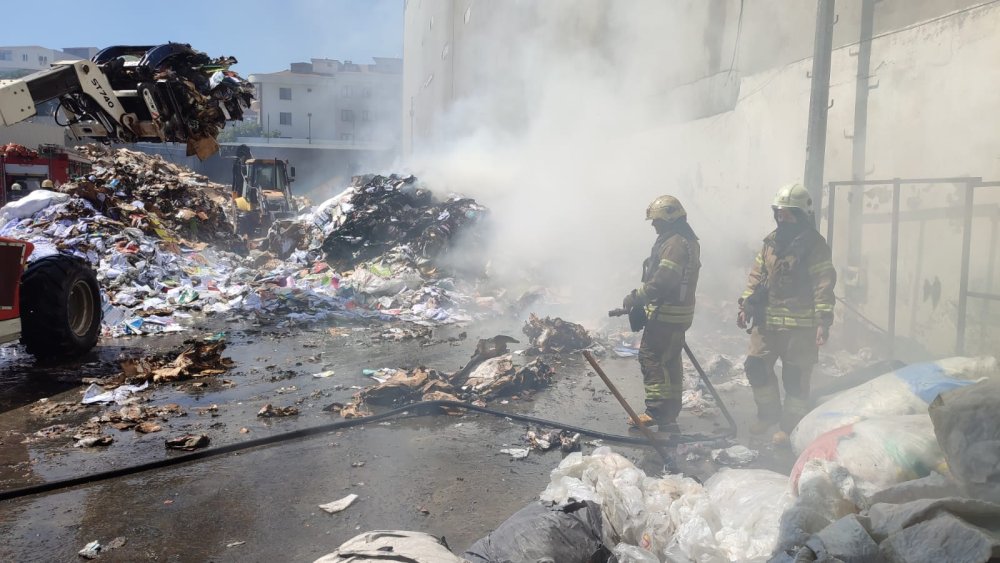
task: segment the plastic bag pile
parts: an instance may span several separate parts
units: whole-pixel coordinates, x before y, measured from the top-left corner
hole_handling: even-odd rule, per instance
[[[661,478],[650,477],[625,458],[602,446],[588,456],[577,453],[571,454],[552,472],[550,484],[541,495],[541,501],[561,504],[571,500],[592,501],[602,506],[604,544],[612,547],[620,562],[648,563],[669,560],[715,562],[766,559],[774,549],[781,513],[792,501],[786,476],[771,471],[751,469],[728,469],[719,472],[702,485],[692,479],[676,475],[666,475]]]

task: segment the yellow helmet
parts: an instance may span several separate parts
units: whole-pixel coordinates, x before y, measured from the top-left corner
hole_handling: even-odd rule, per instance
[[[42,188],[51,189],[49,188],[54,188],[54,184],[51,179],[46,179],[42,181],[41,186]]]
[[[812,200],[807,189],[799,183],[794,183],[782,187],[776,194],[772,203],[772,208],[776,209],[789,208],[794,208],[799,209],[806,213],[811,213]]]
[[[670,221],[686,216],[686,212],[678,199],[669,195],[664,195],[658,197],[651,202],[647,209],[646,218],[648,220],[660,219]]]

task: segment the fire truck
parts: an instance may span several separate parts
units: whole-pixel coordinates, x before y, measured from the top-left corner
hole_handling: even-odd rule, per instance
[[[16,144],[8,144],[0,148],[0,205],[16,200],[33,191],[41,188],[42,182],[48,178],[57,187],[71,179],[88,175],[92,167],[88,159],[69,149],[55,145],[40,145],[36,151]],[[16,183],[22,188],[19,192],[13,192],[10,187]]]

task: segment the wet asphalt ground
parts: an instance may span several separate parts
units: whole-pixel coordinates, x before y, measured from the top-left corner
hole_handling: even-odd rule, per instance
[[[105,545],[121,537],[125,545],[99,554],[100,561],[313,561],[360,532],[378,529],[408,529],[442,535],[457,554],[539,495],[564,455],[557,450],[513,460],[500,449],[521,446],[526,425],[501,417],[475,413],[458,416],[435,415],[402,417],[63,490],[0,502],[0,561],[79,561],[78,551],[94,539]],[[165,437],[186,433],[206,433],[213,447],[342,420],[322,408],[334,402],[348,402],[358,388],[374,382],[361,374],[365,368],[425,366],[451,373],[466,364],[478,339],[504,333],[524,341],[517,319],[434,329],[433,340],[468,333],[467,340],[426,346],[427,339],[387,343],[379,338],[391,325],[314,325],[286,328],[208,321],[189,332],[152,337],[106,340],[79,363],[40,367],[18,347],[0,348],[0,488],[5,490],[179,455],[164,448]],[[57,438],[34,438],[32,433],[57,423],[77,425],[111,407],[91,405],[69,414],[46,418],[30,413],[40,399],[78,403],[86,386],[80,378],[117,374],[121,359],[181,349],[186,339],[226,332],[226,354],[236,365],[225,375],[155,386],[143,406],[178,403],[187,414],[161,422],[164,430],[149,434],[105,429],[115,437],[112,446],[92,448],[72,448],[72,432]],[[624,412],[579,354],[543,357],[557,372],[554,384],[527,400],[493,401],[488,406],[616,434],[626,433]],[[642,406],[641,376],[636,360],[605,357],[603,367],[634,407]],[[744,343],[739,334],[724,338],[694,330],[688,336],[695,353],[718,352],[740,356]],[[793,460],[789,451],[743,437],[738,441],[762,451],[754,466],[787,472]],[[663,463],[651,449],[606,443],[653,475],[663,471]],[[748,423],[752,405],[748,388],[738,386],[722,395],[743,429]],[[722,415],[699,416],[686,410],[680,421],[684,429],[707,434],[720,432],[726,425]],[[710,460],[677,458],[684,472],[705,478],[718,468]],[[299,407],[298,416],[264,419],[255,415],[264,404]],[[356,493],[360,498],[344,512],[329,515],[317,506]],[[587,454],[602,443],[583,436],[582,451]],[[313,373],[334,370],[332,377],[314,378]],[[531,359],[515,355],[516,365]]]

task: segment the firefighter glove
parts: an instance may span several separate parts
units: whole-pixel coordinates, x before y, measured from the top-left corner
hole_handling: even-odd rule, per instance
[[[623,300],[623,307],[626,311],[630,311],[634,306],[640,305],[640,302],[637,290],[632,290]]]

